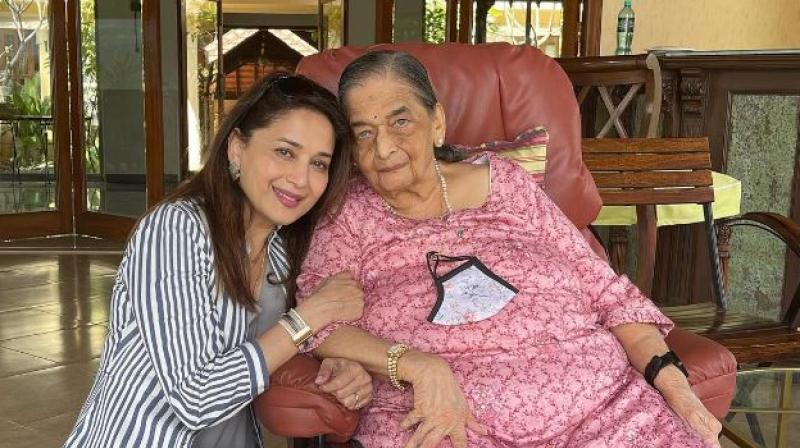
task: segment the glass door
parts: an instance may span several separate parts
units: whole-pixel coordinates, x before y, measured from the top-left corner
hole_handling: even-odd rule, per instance
[[[51,39],[64,34],[64,0],[5,0],[0,5],[0,240],[71,232],[72,207],[69,184],[70,178],[67,89],[63,39]]]
[[[92,0],[71,1],[70,10],[75,26],[70,27],[75,34],[69,42],[75,56],[71,61],[71,78],[75,87],[72,99],[75,113],[71,116],[75,158],[72,162],[76,172],[74,189],[76,233],[124,238],[137,218],[147,210],[147,186],[148,174],[146,157],[144,57],[142,4],[139,0],[111,2]],[[159,127],[155,126],[150,130],[156,133]]]

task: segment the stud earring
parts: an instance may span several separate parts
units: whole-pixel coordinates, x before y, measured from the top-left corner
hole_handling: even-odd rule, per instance
[[[229,171],[231,178],[234,182],[236,182],[240,179],[241,171],[239,165],[233,161],[229,162]]]

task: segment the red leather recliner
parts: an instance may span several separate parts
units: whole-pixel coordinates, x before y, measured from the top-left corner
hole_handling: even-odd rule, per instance
[[[544,126],[549,132],[545,181],[545,191],[581,231],[599,255],[605,257],[605,251],[588,228],[599,212],[601,201],[590,174],[582,162],[580,116],[572,85],[558,64],[535,48],[498,43],[482,45],[450,44],[382,44],[369,47],[345,47],[304,58],[296,70],[336,93],[339,78],[346,65],[364,52],[375,49],[395,49],[412,53],[425,64],[447,117],[447,142],[474,146],[490,140],[511,140],[523,131],[536,126]],[[667,337],[667,343],[684,361],[690,373],[689,380],[694,390],[710,411],[721,419],[727,412],[734,394],[736,362],[732,354],[719,344],[701,336],[676,329]],[[268,429],[278,434],[292,436],[280,427],[296,426],[296,419],[309,417],[289,410],[264,422]],[[273,389],[268,389],[260,398],[261,405],[291,410],[291,396],[282,393],[279,401],[271,396]],[[320,400],[330,399],[322,394]]]

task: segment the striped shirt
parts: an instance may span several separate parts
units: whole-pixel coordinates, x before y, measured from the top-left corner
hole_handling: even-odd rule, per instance
[[[213,249],[203,213],[194,201],[178,201],[158,206],[141,220],[127,246],[113,288],[109,331],[95,381],[65,447],[190,447],[196,432],[229,418],[245,407],[268,386],[269,376],[267,363],[259,346],[247,340],[248,312],[246,308],[227,297],[217,282]],[[282,279],[289,270],[286,255],[278,236],[274,233],[269,242],[270,264]]]

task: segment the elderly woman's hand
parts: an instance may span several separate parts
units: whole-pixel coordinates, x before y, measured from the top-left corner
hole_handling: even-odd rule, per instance
[[[669,367],[661,371],[655,381],[655,385],[662,394],[671,409],[693,429],[705,442],[709,447],[720,448],[720,443],[718,438],[721,430],[721,424],[705,407],[689,386],[683,374],[677,368]]]
[[[372,378],[359,363],[341,358],[325,358],[321,364],[319,372],[315,381],[320,390],[334,395],[341,404],[352,410],[363,408],[372,400],[373,394]]]
[[[418,426],[404,448],[432,448],[438,446],[441,441],[449,437],[454,448],[466,448],[467,444],[466,428],[471,429],[483,435],[487,434],[486,429],[476,421],[461,390],[459,385],[447,363],[437,356],[412,351],[402,357],[398,366],[400,377],[413,385],[414,397],[414,408],[400,424],[405,429]]]

